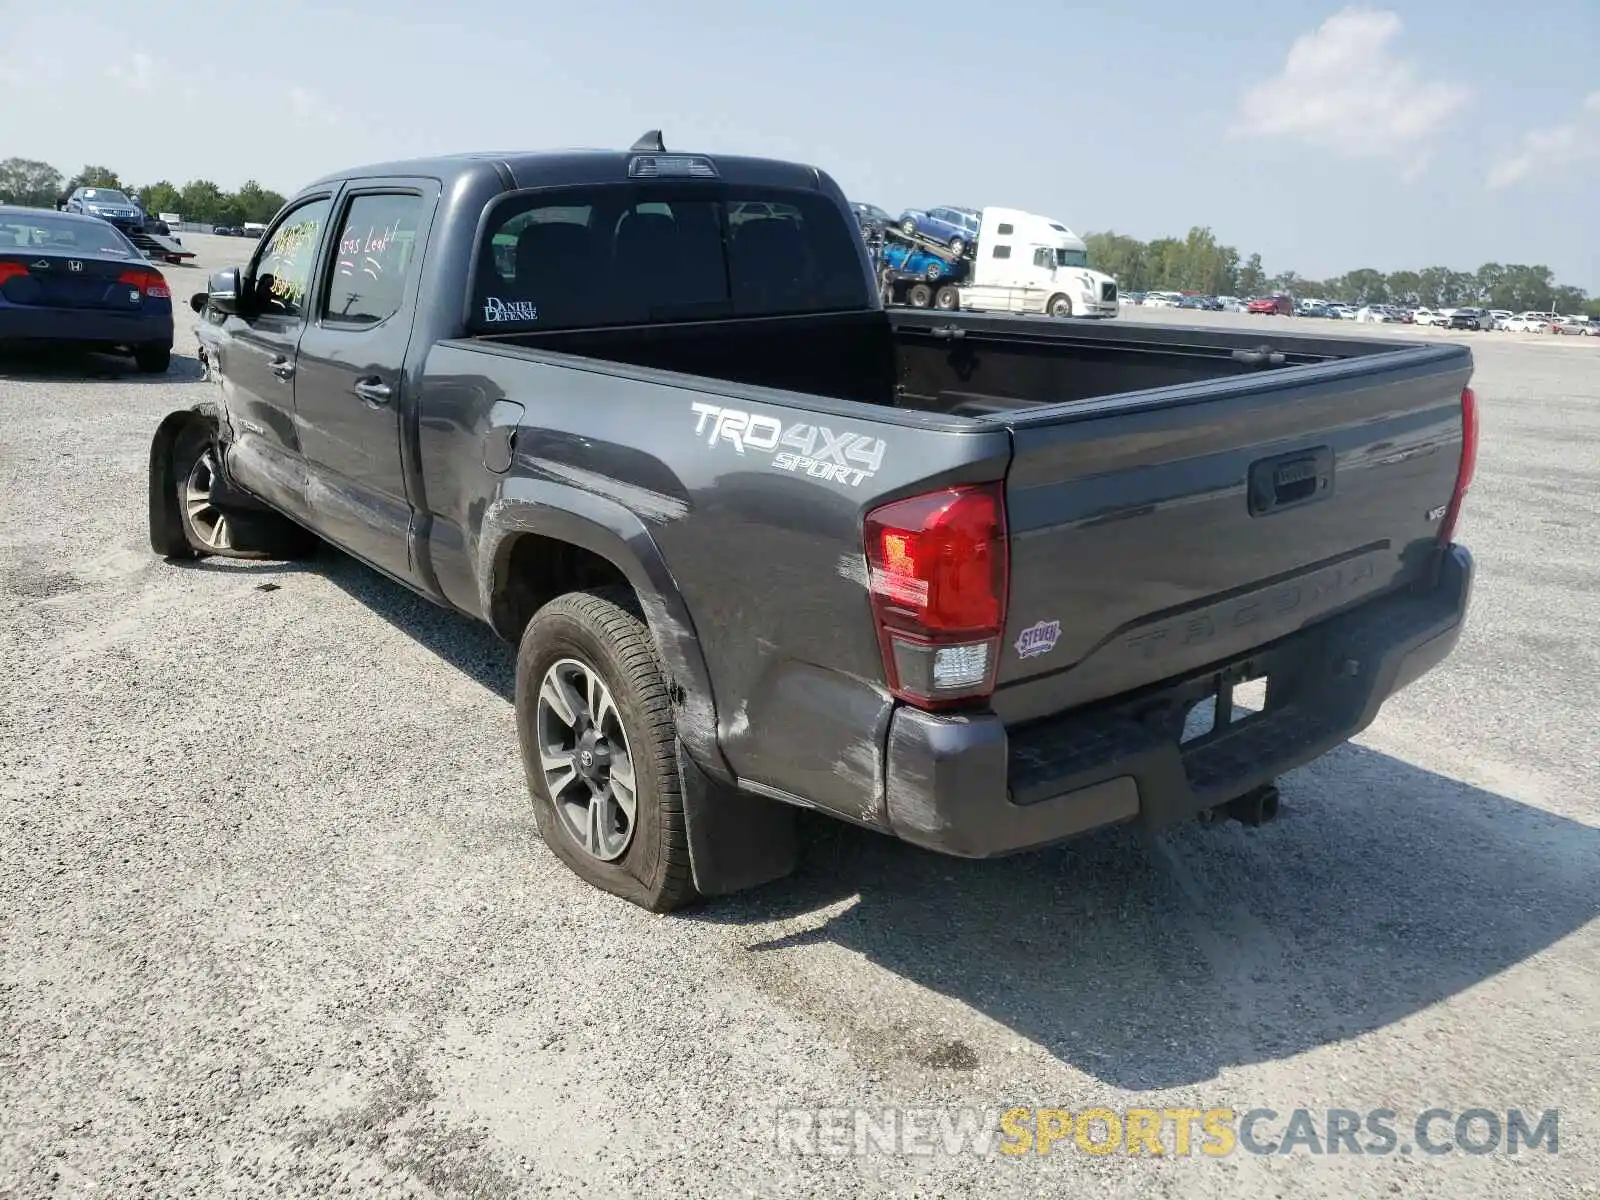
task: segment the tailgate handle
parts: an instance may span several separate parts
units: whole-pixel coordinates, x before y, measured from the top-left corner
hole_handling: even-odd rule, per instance
[[[1333,455],[1330,447],[1319,447],[1308,451],[1300,451],[1257,461],[1250,467],[1248,491],[1250,512],[1254,516],[1263,515],[1322,499],[1332,492],[1333,476]]]

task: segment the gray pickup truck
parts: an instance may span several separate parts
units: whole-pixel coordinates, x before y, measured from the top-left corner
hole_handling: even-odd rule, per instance
[[[436,603],[484,621],[516,649],[516,726],[539,829],[550,848],[588,881],[658,912],[783,876],[796,862],[796,807],[812,808],[947,854],[980,858],[1042,846],[1120,822],[1156,830],[1182,819],[1271,819],[1276,775],[1325,753],[1370,723],[1383,700],[1446,657],[1460,635],[1473,562],[1452,536],[1474,466],[1477,422],[1469,351],[1461,345],[884,309],[847,199],[819,169],[757,158],[670,153],[650,134],[628,151],[470,155],[372,166],[320,179],[286,204],[244,269],[219,272],[195,301],[218,386],[217,400],[167,416],[151,444],[151,545],[161,556],[292,556],[326,540]],[[1234,704],[1236,688],[1265,679],[1258,708]]]

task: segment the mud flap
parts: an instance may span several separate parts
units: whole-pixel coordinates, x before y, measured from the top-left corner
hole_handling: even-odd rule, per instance
[[[148,518],[150,545],[155,553],[167,558],[193,558],[194,554],[185,534],[177,493],[177,483],[174,473],[174,452],[179,435],[190,422],[205,419],[192,408],[169,413],[160,423],[152,439],[149,463]]]
[[[798,859],[797,813],[790,805],[741,792],[708,776],[686,753],[680,740],[676,744],[691,865],[697,892],[706,897],[724,895],[771,882],[793,873]]]

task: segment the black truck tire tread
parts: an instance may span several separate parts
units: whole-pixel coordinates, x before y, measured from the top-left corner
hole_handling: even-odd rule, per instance
[[[653,912],[671,912],[701,900],[694,884],[682,790],[676,753],[676,726],[666,676],[636,598],[628,588],[612,586],[560,595],[541,607],[525,629],[518,649],[516,689],[518,726],[530,791],[543,840],[583,880]],[[618,862],[603,863],[570,844],[544,792],[528,730],[533,719],[533,702],[543,674],[536,661],[551,654],[549,643],[556,639],[585,658],[607,680],[625,722],[641,785],[638,796],[634,842]],[[641,845],[649,829],[640,817],[647,804],[651,808],[655,845]],[[582,653],[585,633],[600,653]],[[637,760],[648,757],[649,771],[638,770]]]

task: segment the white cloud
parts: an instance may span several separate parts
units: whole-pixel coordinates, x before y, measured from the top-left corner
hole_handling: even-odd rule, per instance
[[[318,96],[309,89],[299,85],[292,85],[288,91],[288,98],[291,109],[297,117],[305,118],[315,115],[319,108]]]
[[[134,52],[126,64],[113,64],[107,71],[108,76],[133,91],[141,92],[149,91],[156,81],[156,65],[151,56],[142,52]]]
[[[1422,78],[1415,63],[1397,55],[1392,45],[1402,32],[1401,18],[1394,12],[1350,6],[1326,20],[1319,28],[1296,39],[1279,74],[1249,89],[1242,97],[1233,135],[1289,138],[1352,158],[1407,158],[1409,177],[1418,174],[1424,146],[1468,103],[1470,90],[1453,82]]]
[[[1490,188],[1502,188],[1523,180],[1537,172],[1546,173],[1571,164],[1600,157],[1600,89],[1586,96],[1575,119],[1567,123],[1531,130],[1525,134],[1518,151],[1494,164],[1489,173],[1487,183]]]
[[[293,115],[302,122],[317,123],[329,126],[339,126],[351,123],[348,115],[325,96],[303,85],[291,83],[287,88],[286,96],[289,107]]]

